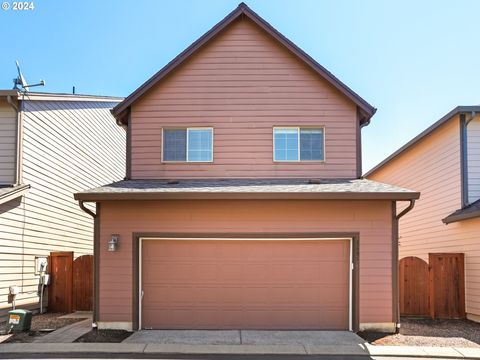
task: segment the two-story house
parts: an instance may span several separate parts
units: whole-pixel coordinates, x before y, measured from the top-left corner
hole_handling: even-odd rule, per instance
[[[93,219],[79,208],[73,197],[73,193],[123,178],[125,167],[125,147],[126,131],[115,124],[110,110],[123,99],[110,97],[62,94],[22,92],[15,90],[1,90],[0,95],[0,322],[5,319],[8,311],[12,309],[13,301],[10,295],[10,287],[16,287],[19,293],[15,297],[17,307],[35,310],[39,308],[39,287],[40,279],[36,259],[45,258],[52,252],[70,251],[75,258],[93,253]],[[44,299],[48,298],[46,290]]]
[[[464,253],[465,265],[465,307],[467,318],[480,322],[480,244],[478,240],[480,231],[480,115],[480,106],[460,106],[454,109],[368,172],[365,176],[371,179],[408,187],[421,191],[422,196],[411,213],[405,216],[400,223],[400,257],[414,256],[428,261],[428,253]]]
[[[396,201],[413,201],[420,194],[406,189],[361,179],[360,129],[369,123],[375,109],[245,5],[241,5],[113,109],[117,122],[127,128],[127,180],[75,194],[80,203],[96,202],[96,232],[95,248],[96,276],[95,319],[99,328],[151,329],[351,329],[376,328],[393,332],[398,321],[396,269],[397,265]]]

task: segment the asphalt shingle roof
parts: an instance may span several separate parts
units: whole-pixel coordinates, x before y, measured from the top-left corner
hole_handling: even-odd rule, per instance
[[[419,193],[403,188],[365,179],[234,179],[216,180],[125,180],[75,194],[76,200],[112,200],[117,199],[122,200],[135,199],[188,198],[281,198],[368,199],[372,198],[395,199],[414,199],[419,197]]]

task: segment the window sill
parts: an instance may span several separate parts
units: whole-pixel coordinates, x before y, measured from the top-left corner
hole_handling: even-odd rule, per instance
[[[273,163],[276,164],[290,164],[294,163],[294,164],[298,163],[302,164],[307,163],[319,163],[323,164],[327,162],[324,160],[284,160],[273,160]]]
[[[161,161],[161,164],[212,164],[215,162],[213,161]]]

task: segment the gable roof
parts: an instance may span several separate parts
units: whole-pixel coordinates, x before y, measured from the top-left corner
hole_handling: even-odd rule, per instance
[[[363,175],[363,177],[368,177],[404,152],[419,142],[424,138],[433,132],[442,125],[447,122],[455,116],[459,114],[468,114],[473,112],[480,113],[480,106],[479,105],[475,106],[458,106],[444,116],[432,125],[408,142]]]
[[[207,32],[193,43],[132,93],[119,104],[113,108],[112,113],[119,124],[125,124],[127,111],[131,104],[133,103],[192,55],[235,20],[241,16],[245,16],[265,31],[331,84],[354,103],[356,104],[360,111],[361,117],[361,124],[368,125],[370,118],[375,114],[376,109],[362,98],[306,53],[279,32],[266,21],[253,11],[244,3],[240,3],[238,7],[234,10]]]

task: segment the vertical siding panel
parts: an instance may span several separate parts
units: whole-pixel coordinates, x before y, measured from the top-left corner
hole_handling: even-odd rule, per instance
[[[73,198],[73,193],[102,185],[109,182],[121,180],[125,174],[125,131],[117,125],[109,111],[116,103],[112,102],[78,101],[25,101],[24,120],[23,183],[32,185],[30,191],[22,198],[0,205],[0,274],[8,274],[8,277],[0,277],[0,318],[12,307],[7,303],[8,287],[12,285],[21,286],[23,293],[17,296],[17,306],[36,308],[38,302],[37,291],[38,277],[34,275],[34,257],[47,255],[52,251],[75,251],[75,257],[93,253],[93,220],[78,207],[78,203]]]

